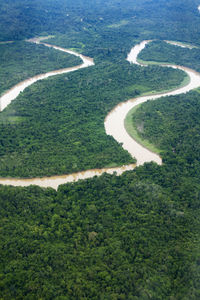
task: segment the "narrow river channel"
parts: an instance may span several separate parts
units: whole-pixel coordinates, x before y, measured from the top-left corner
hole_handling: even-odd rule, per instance
[[[156,154],[145,148],[130,137],[124,126],[124,121],[128,112],[134,107],[149,100],[154,100],[164,96],[176,95],[188,92],[189,91],[200,86],[200,74],[191,69],[181,66],[169,65],[169,67],[182,70],[186,72],[190,79],[189,83],[183,87],[177,89],[170,92],[161,93],[153,95],[148,95],[135,98],[129,100],[116,106],[107,116],[104,123],[106,132],[108,135],[112,135],[119,143],[122,143],[122,147],[130,153],[134,157],[137,159],[137,165],[132,164],[120,167],[89,170],[66,175],[61,175],[49,177],[24,179],[8,178],[0,178],[0,184],[18,186],[22,186],[37,185],[43,187],[50,187],[57,189],[59,185],[69,182],[74,182],[80,179],[87,179],[95,176],[99,176],[105,172],[111,174],[115,173],[119,175],[128,170],[131,170],[138,166],[151,161],[161,164],[162,162],[161,158]],[[11,89],[0,98],[1,107],[1,111],[27,87],[37,81],[54,75],[66,73],[78,70],[78,69],[95,65],[92,59],[84,56],[73,51],[45,43],[42,43],[43,45],[78,56],[83,60],[83,64],[75,67],[58,70],[35,76],[18,84]],[[128,55],[127,60],[131,63],[138,64],[137,59],[138,55],[150,41],[144,41],[133,47]],[[28,42],[41,43],[41,38],[30,39]]]

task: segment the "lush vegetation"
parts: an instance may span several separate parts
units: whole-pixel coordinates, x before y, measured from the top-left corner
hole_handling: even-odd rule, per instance
[[[183,48],[179,46],[174,46],[162,41],[152,41],[154,42],[148,44],[144,50],[140,53],[139,58],[140,59],[146,61],[152,62],[156,62],[160,63],[161,62],[174,64],[181,65],[191,68],[199,72],[200,70],[200,59],[199,61],[200,53],[200,48],[192,48],[194,49]]]
[[[153,144],[164,151],[162,155],[165,163],[175,165],[187,170],[188,174],[195,176],[199,179],[200,177],[199,169],[200,147],[199,143],[200,117],[200,98],[198,92],[190,92],[189,94],[172,97],[162,98],[157,101],[149,102],[139,107],[133,115],[133,126],[142,128],[144,128],[137,133],[144,139],[148,139]]]
[[[39,74],[58,69],[63,68],[69,67],[80,64],[82,62],[79,58],[69,54],[63,52],[48,48],[42,45],[37,45],[32,43],[24,42],[14,42],[16,43],[0,44],[0,55],[1,59],[0,62],[0,95],[6,90],[23,80],[33,76]]]
[[[163,166],[149,163],[119,177],[107,175],[76,183],[59,186],[58,191],[31,186],[27,188],[19,188],[0,186],[0,299],[114,299],[196,300],[200,298],[200,218],[200,147],[199,143],[200,121],[199,90],[185,95],[165,98],[142,105],[134,114],[133,125],[142,129],[138,134],[162,150]],[[135,0],[95,0],[57,1],[25,0],[6,1],[0,0],[0,40],[24,39],[35,35],[56,34],[55,43],[62,46],[74,48],[95,58],[96,66],[39,82],[28,89],[0,115],[0,169],[2,175],[27,176],[61,173],[97,166],[127,162],[132,160],[112,138],[106,136],[103,127],[104,116],[119,102],[142,93],[170,88],[180,83],[183,78],[182,73],[154,66],[144,68],[129,65],[124,59],[131,47],[140,40],[153,38],[175,40],[200,44],[198,0],[161,0],[157,1]],[[190,66],[199,70],[199,49],[183,49],[156,42],[150,46],[146,60],[164,61],[163,58],[171,62]],[[20,73],[36,71],[37,56],[32,52],[30,58],[24,47],[37,47],[20,42],[24,50],[24,69],[20,64],[20,56],[10,49],[17,49],[18,43],[1,45],[13,60],[10,71],[20,69]],[[57,58],[46,49],[38,49],[40,57],[53,55],[51,66],[47,60],[39,68],[53,68]],[[2,91],[6,88],[6,81],[0,84]]]
[[[0,241],[1,273],[1,289],[0,296],[4,299],[133,299],[199,299],[199,232],[200,228],[199,217],[199,193],[200,185],[183,173],[176,174],[177,170],[173,170],[170,166],[161,168],[153,164],[148,164],[134,172],[130,172],[119,177],[107,175],[73,184],[60,186],[58,193],[51,189],[42,189],[37,187],[21,188],[1,187],[0,192],[1,237]]]
[[[112,137],[106,135],[104,127],[104,120],[109,111],[118,103],[144,92],[164,89],[177,86],[184,77],[184,72],[161,68],[157,66],[148,68],[142,68],[130,64],[124,60],[116,63],[105,62],[92,67],[69,74],[53,77],[35,84],[30,87],[0,115],[0,140],[2,146],[0,150],[0,176],[31,177],[70,173],[82,170],[127,164],[134,161]],[[157,76],[151,76],[153,71]]]
[[[19,0],[15,1],[11,0],[6,1],[0,0],[1,9],[0,14],[0,40],[13,40],[26,38],[34,35],[43,33],[54,34],[63,33],[71,36],[74,34],[93,36],[93,33],[98,39],[104,38],[115,41],[112,36],[109,37],[105,31],[107,28],[111,32],[118,34],[118,40],[121,39],[121,49],[125,44],[127,39],[134,37],[144,38],[173,39],[183,41],[200,43],[199,33],[198,29],[199,23],[199,13],[197,9],[199,2],[198,0],[167,0],[152,1],[140,0],[109,0],[105,2],[104,0],[96,0],[92,1],[88,0],[65,1],[65,0],[54,1],[48,0],[44,1],[38,0]],[[99,44],[101,48],[103,44]],[[93,43],[91,38],[90,43]]]
[[[124,125],[126,130],[131,137],[140,144],[151,151],[160,155],[161,155],[161,150],[153,144],[149,142],[149,140],[141,136],[142,135],[138,133],[140,132],[143,131],[143,122],[141,121],[138,123],[133,122],[133,117],[135,112],[138,108],[140,106],[136,106],[130,110],[129,111],[124,121]],[[140,105],[142,105],[141,103]]]
[[[200,48],[195,47],[193,48],[183,48],[179,46],[175,46],[163,41],[154,41],[146,45],[145,49],[140,53],[138,59],[141,63],[154,64],[156,65],[162,63],[181,65],[191,68],[197,71],[200,71],[200,61],[199,63]],[[133,136],[136,140],[144,145],[153,151],[159,153],[163,151],[163,146],[161,150],[160,139],[159,142],[155,140],[155,135],[151,136],[150,132],[147,134],[146,130],[152,130],[150,127],[147,129],[147,124],[144,130],[144,122],[145,118],[153,118],[156,116],[148,115],[149,111],[145,113],[144,112],[146,109],[146,105],[138,110],[138,107],[134,108],[127,116],[125,123],[127,129],[131,136]],[[170,104],[170,109],[176,111],[177,102]],[[170,120],[169,124],[171,129],[176,125]],[[169,135],[167,139],[167,129],[162,141],[166,138],[168,142]],[[154,130],[158,130],[157,126]],[[150,111],[152,108],[150,104]],[[144,115],[142,117],[142,110]],[[157,123],[159,124],[160,119]],[[136,109],[137,113],[135,114]],[[160,113],[160,111],[157,112]],[[164,127],[163,130],[164,133]]]
[[[93,11],[94,5],[90,5],[90,1],[83,2],[79,0],[79,10],[76,10],[77,15],[76,20],[76,27],[72,29],[70,26],[65,27],[69,30],[70,35],[66,35],[65,30],[57,28],[56,43],[67,47],[71,46],[81,50],[84,53],[99,59],[104,60],[108,57],[126,57],[127,53],[136,41],[147,39],[167,39],[184,41],[198,45],[200,44],[198,29],[199,23],[198,1],[184,0],[171,0],[166,2],[165,0],[154,1],[136,0],[117,1],[113,0],[107,1],[102,0],[96,2],[98,13]],[[67,13],[72,17],[73,14]]]

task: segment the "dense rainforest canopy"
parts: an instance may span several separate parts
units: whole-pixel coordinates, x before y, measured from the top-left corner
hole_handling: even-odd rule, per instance
[[[132,116],[132,123],[141,139],[147,139],[162,152],[163,165],[159,166],[154,163],[148,163],[120,176],[105,174],[99,177],[60,186],[57,191],[34,186],[18,188],[0,185],[0,299],[141,299],[200,299],[200,164],[200,89],[187,94],[164,98],[141,105]],[[174,88],[184,80],[183,72],[157,66],[142,67],[131,65],[125,60],[132,46],[144,39],[159,39],[150,44],[141,54],[140,59],[148,61],[169,62],[188,66],[199,71],[200,52],[200,14],[197,8],[200,3],[196,0],[160,0],[156,1],[140,0],[72,0],[33,0],[0,0],[0,94],[19,81],[39,73],[79,64],[78,58],[37,45],[27,43],[25,39],[35,36],[55,35],[50,42],[63,47],[70,48],[94,58],[95,66],[38,82],[28,88],[0,114],[0,176],[15,176],[25,177],[67,173],[83,169],[134,162],[131,158],[111,136],[106,136],[103,126],[104,117],[118,103],[140,94]],[[166,44],[162,40],[173,40],[190,43],[197,47],[191,50]]]

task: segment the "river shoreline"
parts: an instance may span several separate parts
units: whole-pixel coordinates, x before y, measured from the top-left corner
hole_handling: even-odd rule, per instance
[[[39,44],[41,44],[47,47],[56,49],[57,50],[79,57],[83,62],[83,63],[77,66],[66,68],[60,69],[37,75],[22,81],[14,86],[3,94],[0,98],[0,111],[3,111],[12,101],[16,99],[18,95],[22,92],[28,87],[34,83],[40,80],[42,80],[49,77],[61,74],[63,74],[75,71],[86,67],[93,66],[94,64],[93,59],[80,54],[68,49],[66,49],[52,45],[41,42],[41,38],[33,38],[35,39],[25,40],[28,42]]]
[[[152,95],[139,96],[139,97],[131,99],[116,106],[107,116],[105,120],[105,129],[107,134],[111,135],[120,143],[122,143],[122,147],[135,157],[137,161],[137,166],[142,165],[146,162],[150,162],[153,161],[160,165],[162,164],[162,160],[160,156],[143,146],[140,140],[140,143],[136,142],[130,134],[126,130],[124,122],[129,111],[138,105],[145,102],[149,100],[155,100],[161,97],[170,96],[186,93],[191,90],[200,86],[200,74],[193,70],[186,67],[174,65],[164,65],[160,64],[160,66],[166,67],[170,67],[184,71],[188,75],[190,79],[189,83],[184,86],[182,86],[167,92],[163,92]],[[130,53],[128,54],[127,59],[130,63],[134,63],[140,64],[137,60],[138,55],[145,47],[150,41],[145,40],[131,49]],[[148,66],[143,64],[142,64],[142,66]]]
[[[39,178],[0,178],[0,184],[18,186],[22,186],[37,185],[45,188],[49,187],[57,189],[60,184],[71,182],[75,182],[81,179],[91,178],[95,176],[99,176],[106,172],[106,173],[120,175],[125,171],[132,170],[137,166],[142,165],[146,162],[150,162],[153,161],[160,165],[162,164],[162,160],[159,155],[146,148],[132,138],[126,130],[124,123],[128,112],[136,106],[149,100],[154,100],[161,97],[182,94],[200,86],[200,74],[193,70],[185,67],[172,65],[160,65],[182,70],[187,74],[190,80],[187,84],[167,92],[162,92],[154,94],[143,95],[118,104],[106,117],[104,123],[106,133],[113,136],[119,143],[122,143],[122,147],[130,153],[132,157],[137,158],[137,164],[132,164],[111,168],[93,169],[65,175],[48,176]],[[13,100],[18,96],[18,94],[28,86],[39,80],[59,74],[67,73],[82,68],[94,65],[93,59],[84,56],[73,51],[56,46],[41,42],[41,38],[30,39],[29,42],[40,43],[46,46],[78,56],[83,60],[83,64],[75,67],[58,70],[35,76],[22,82],[15,86],[0,98],[0,100],[7,95],[4,102],[3,109]],[[142,65],[136,60],[139,54],[151,40],[144,41],[133,47],[128,55],[127,60],[131,63]],[[148,65],[142,64],[144,66]]]

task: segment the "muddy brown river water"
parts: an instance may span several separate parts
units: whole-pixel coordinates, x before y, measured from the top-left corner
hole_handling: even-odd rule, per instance
[[[105,172],[107,173],[120,175],[125,171],[134,169],[135,167],[151,161],[161,164],[162,160],[160,156],[152,152],[135,141],[127,132],[124,126],[124,121],[128,112],[134,107],[149,100],[154,100],[164,96],[178,95],[189,91],[200,86],[200,74],[191,69],[181,66],[169,65],[169,67],[182,70],[187,73],[190,79],[188,84],[175,90],[169,92],[165,92],[153,95],[148,95],[135,98],[129,100],[116,106],[107,116],[104,123],[106,133],[113,136],[119,143],[122,143],[122,147],[130,153],[132,157],[137,158],[137,165],[132,164],[114,168],[108,168],[89,170],[66,175],[61,175],[49,177],[24,179],[8,178],[0,178],[0,184],[18,186],[22,186],[37,185],[43,187],[50,187],[57,189],[59,185],[69,182],[74,182],[83,179],[99,176]],[[1,111],[8,105],[27,87],[39,80],[53,76],[74,71],[94,65],[93,59],[89,58],[70,50],[41,42],[42,38],[36,38],[29,40],[29,42],[40,43],[48,47],[51,47],[57,50],[66,52],[81,58],[83,62],[81,65],[70,68],[67,68],[38,75],[21,82],[13,87],[0,98],[1,107]],[[131,63],[138,64],[137,59],[138,55],[150,41],[144,41],[133,47],[128,55],[127,60]]]

